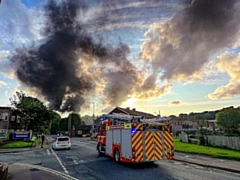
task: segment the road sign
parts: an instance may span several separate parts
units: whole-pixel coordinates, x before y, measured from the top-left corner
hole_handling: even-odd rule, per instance
[[[15,131],[13,135],[13,139],[26,139],[30,138],[30,131]]]

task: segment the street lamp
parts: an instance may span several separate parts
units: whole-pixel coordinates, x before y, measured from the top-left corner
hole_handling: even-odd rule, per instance
[[[94,118],[95,108],[95,104],[96,103],[92,102],[93,106],[93,119],[92,128],[92,132],[93,134],[94,126]]]
[[[93,125],[94,123],[94,118],[95,108],[95,104],[96,103],[92,102],[93,106]]]

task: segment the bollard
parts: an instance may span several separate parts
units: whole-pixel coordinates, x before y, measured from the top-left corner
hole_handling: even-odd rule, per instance
[[[6,180],[8,175],[8,164],[6,163],[0,163],[0,180]]]

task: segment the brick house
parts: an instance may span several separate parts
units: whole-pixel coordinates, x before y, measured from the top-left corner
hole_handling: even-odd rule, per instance
[[[72,135],[74,137],[78,137],[76,136],[83,137],[83,136],[90,137],[91,135],[91,133],[92,125],[75,125],[73,126]]]
[[[0,107],[0,142],[4,141],[9,139],[9,136],[12,131],[22,128],[20,127],[20,123],[17,119],[17,114],[18,110],[17,110],[12,107]]]
[[[183,131],[187,133],[188,134],[195,134],[197,132],[197,128],[198,126],[197,122],[190,121],[186,120],[170,120],[170,122],[172,125],[173,134],[176,135],[177,135]]]
[[[131,109],[129,107],[125,108],[118,107],[114,108],[111,112],[108,113],[111,114],[115,113],[122,114],[123,114],[135,116],[141,116],[147,119],[156,118],[157,118],[157,116],[147,113],[139,111],[135,111],[137,110],[135,108]]]

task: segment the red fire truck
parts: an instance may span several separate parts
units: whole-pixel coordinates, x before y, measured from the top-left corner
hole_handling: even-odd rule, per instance
[[[174,150],[172,129],[170,124],[156,122],[156,119],[144,119],[140,116],[136,116],[113,114],[104,114],[101,118],[97,139],[97,150],[100,156],[103,154],[112,158],[117,162],[132,162],[136,163],[141,162],[150,162],[159,160],[164,159],[174,159]]]

